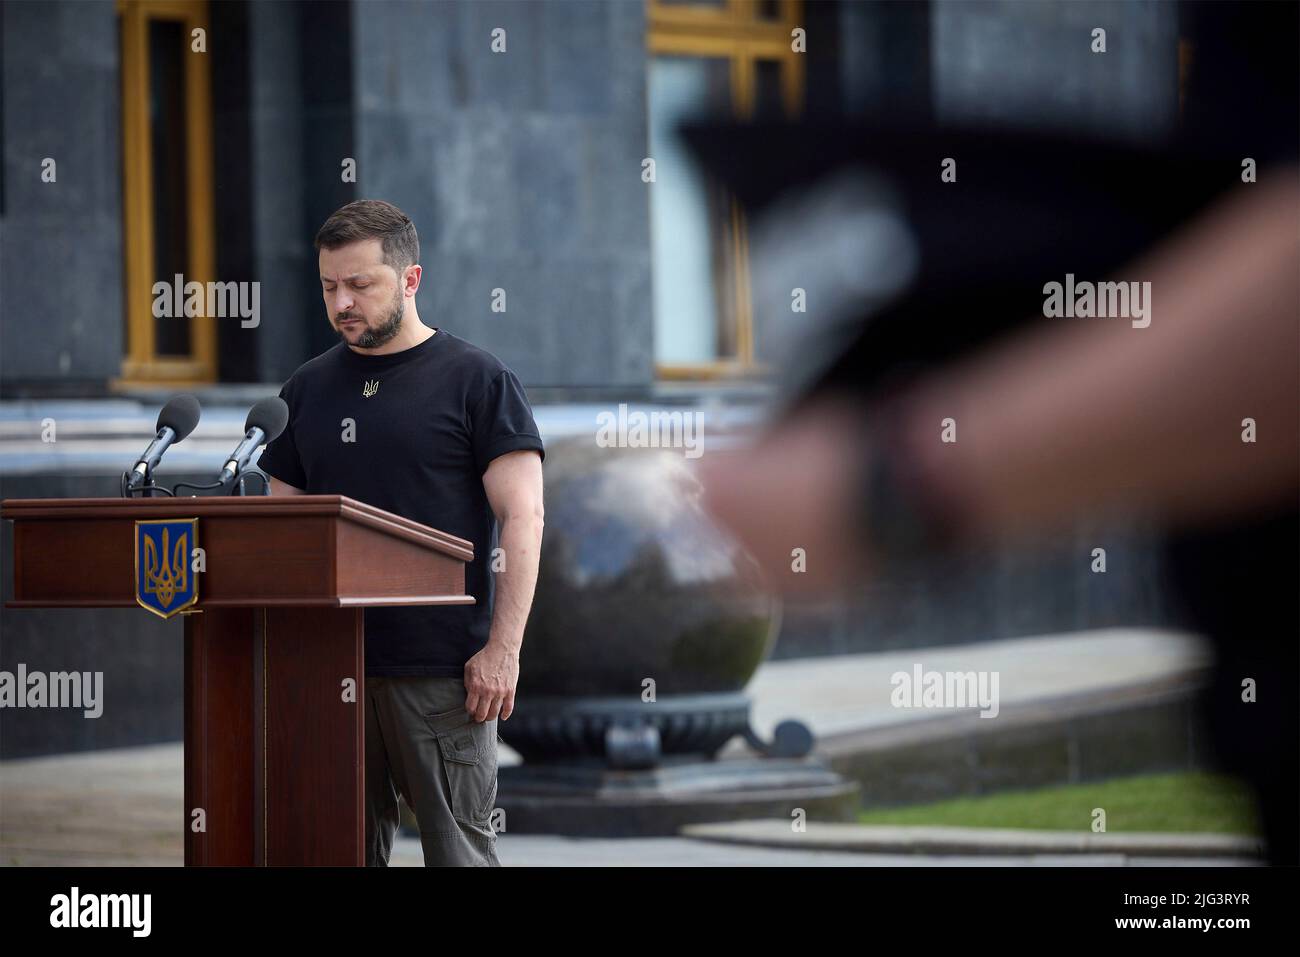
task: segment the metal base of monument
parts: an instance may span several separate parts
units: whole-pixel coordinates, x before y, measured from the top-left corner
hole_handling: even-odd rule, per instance
[[[715,753],[726,742],[749,727],[750,699],[742,692],[661,695],[656,701],[644,701],[635,695],[622,697],[525,695],[520,698],[510,719],[497,727],[503,739],[528,763],[551,763],[612,765],[620,767],[650,767],[666,757],[693,754],[699,759]]]
[[[790,820],[794,809],[802,808],[809,820],[852,821],[859,802],[858,784],[845,780],[816,759],[748,758],[738,759],[671,762],[651,769],[625,770],[585,766],[521,765],[499,769],[497,807],[505,812],[504,826],[509,833],[541,833],[574,836],[671,836],[686,824],[773,817]]]

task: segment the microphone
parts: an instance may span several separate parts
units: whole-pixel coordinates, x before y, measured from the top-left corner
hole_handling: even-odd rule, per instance
[[[274,440],[282,433],[288,421],[288,407],[284,400],[277,396],[264,399],[254,405],[247,416],[245,426],[245,437],[232,453],[222,470],[219,480],[223,487],[230,486],[245,467],[253,453],[260,445]]]
[[[183,394],[171,399],[162,409],[156,422],[156,435],[130,473],[127,484],[127,489],[137,489],[143,486],[167,449],[173,444],[186,438],[197,425],[201,414],[199,402],[193,395]]]

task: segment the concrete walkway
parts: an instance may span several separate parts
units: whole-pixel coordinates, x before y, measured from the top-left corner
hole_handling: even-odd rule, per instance
[[[670,838],[598,839],[506,834],[499,838],[499,857],[504,867],[826,867],[1111,866],[1232,866],[1259,863],[1246,859],[1132,856],[1114,853],[1070,854],[984,854],[858,853],[827,849],[731,845],[682,837]],[[391,866],[423,866],[419,842],[413,838],[400,838],[395,842]]]
[[[753,820],[694,825],[683,828],[683,836],[726,844],[810,852],[827,850],[868,854],[911,854],[951,856],[977,855],[1028,856],[1108,855],[1129,858],[1164,858],[1260,860],[1264,854],[1263,842],[1260,838],[1210,833],[1161,833],[1069,831],[959,827],[910,827],[810,821],[804,831],[795,831],[787,820]]]
[[[180,866],[183,862],[182,748],[172,744],[0,763],[0,866]],[[748,832],[761,841],[720,843],[715,832],[695,838],[580,839],[535,835],[501,834],[498,854],[504,866],[651,866],[724,867],[773,866],[1016,866],[1221,865],[1253,862],[1237,858],[1123,854],[1099,849],[1098,853],[1060,854],[1026,845],[1019,853],[966,852],[961,854],[937,853],[858,852],[815,845],[815,841],[776,843],[771,834]],[[423,866],[419,840],[402,835],[395,842],[391,866]],[[769,829],[778,824],[789,832],[788,822],[755,822]]]
[[[1000,708],[1008,708],[1036,701],[1102,693],[1119,688],[1203,672],[1211,663],[1210,649],[1202,639],[1186,634],[1150,629],[1116,628],[1052,636],[1021,638],[979,644],[767,662],[747,687],[754,700],[753,725],[766,738],[778,722],[791,717],[804,721],[822,739],[936,717],[938,711],[928,708],[895,708],[891,703],[891,676],[898,671],[910,674],[918,663],[925,672],[998,672]],[[722,754],[744,750],[743,742],[734,739]]]
[[[764,736],[785,717],[802,719],[824,738],[933,717],[934,710],[893,708],[889,701],[891,674],[919,663],[927,670],[999,671],[1001,706],[1110,689],[1139,681],[1199,672],[1209,662],[1205,648],[1194,638],[1161,632],[1116,630],[955,647],[765,663],[749,688],[755,699],[755,725]],[[0,862],[7,865],[90,864],[179,865],[182,861],[183,752],[179,743],[0,762]],[[686,838],[605,840],[503,834],[502,861],[515,865],[847,866],[856,864],[995,863],[1055,864],[1176,863],[1210,862],[1194,856],[1169,856],[1162,847],[1096,848],[1097,853],[1061,855],[1061,848],[1038,842],[1015,847],[1011,856],[990,854],[987,846],[964,845],[960,862],[930,843],[930,854],[897,854],[898,843],[830,850],[810,842],[762,846],[766,842],[727,843]],[[418,841],[402,838],[396,848],[394,864],[421,864]],[[743,742],[732,741],[723,755],[746,752]],[[518,755],[503,747],[501,764],[517,763]]]

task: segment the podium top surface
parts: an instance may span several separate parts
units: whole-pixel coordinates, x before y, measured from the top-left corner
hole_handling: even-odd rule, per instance
[[[474,560],[474,543],[342,495],[248,497],[7,499],[0,503],[0,517],[13,522],[13,595],[5,607],[118,607],[139,604],[165,617],[190,607],[304,606],[454,605],[476,603],[465,590],[465,565]],[[148,604],[154,594],[168,596],[161,611]],[[171,550],[164,528],[176,536]]]
[[[297,496],[226,496],[134,499],[104,498],[6,499],[0,502],[0,518],[16,521],[32,519],[74,520],[103,519],[131,519],[142,520],[190,517],[206,518],[333,517],[377,530],[436,550],[463,561],[473,561],[472,542],[345,496],[337,495],[301,495]]]

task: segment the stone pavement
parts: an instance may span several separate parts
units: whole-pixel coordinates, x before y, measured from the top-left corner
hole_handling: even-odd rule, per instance
[[[893,707],[890,676],[900,671],[910,674],[917,663],[927,672],[998,672],[1000,707],[1007,708],[1035,701],[1102,693],[1109,690],[1202,671],[1211,665],[1210,649],[1202,639],[1181,633],[1151,629],[1117,628],[1058,635],[1020,638],[965,645],[765,662],[747,688],[754,700],[753,723],[760,736],[768,737],[778,721],[793,717],[806,722],[820,739],[935,717],[936,709]],[[724,749],[724,756],[745,746],[736,739]]]
[[[1204,647],[1193,638],[1160,632],[1117,630],[936,649],[771,662],[763,666],[751,685],[757,728],[766,735],[779,719],[798,717],[824,736],[933,716],[933,711],[896,709],[888,705],[889,675],[920,661],[927,670],[999,670],[1002,704],[1076,694],[1201,669],[1208,659]],[[160,745],[0,762],[0,862],[6,865],[101,864],[179,865],[182,861],[183,753],[179,742]],[[1058,849],[1041,843],[1017,847],[1015,855],[992,855],[968,844],[964,856],[879,853],[815,848],[805,843],[773,847],[678,838],[632,839],[579,839],[503,834],[500,854],[506,865],[717,866],[839,866],[895,864],[1061,864],[1224,863],[1223,857],[1166,857],[1160,847],[1138,848],[1135,856],[1104,849],[1099,853],[1061,855]],[[402,837],[395,848],[395,864],[421,864],[418,840]],[[502,765],[519,760],[503,748]],[[727,754],[744,748],[732,741]]]
[[[183,861],[183,748],[180,742],[134,748],[114,749],[0,762],[0,866],[182,865]]]
[[[1232,866],[1259,863],[1248,859],[1131,856],[1117,853],[1075,854],[966,854],[962,855],[863,853],[829,850],[730,845],[681,837],[612,839],[504,834],[499,839],[499,857],[503,866],[528,867],[879,867],[1053,866]],[[421,848],[416,838],[400,837],[394,844],[391,866],[422,866]]]
[[[938,856],[997,855],[1037,856],[1104,855],[1138,859],[1157,858],[1218,859],[1243,862],[1262,860],[1264,849],[1262,838],[1212,833],[1165,833],[1066,831],[938,826],[885,826],[835,822],[808,821],[805,830],[796,832],[788,820],[749,820],[686,826],[682,831],[685,837],[734,845],[786,849],[852,852],[867,854],[917,854]]]
[[[179,866],[183,863],[182,748],[178,743],[137,748],[117,749],[0,763],[0,866]],[[581,839],[536,835],[500,835],[499,856],[504,866],[701,866],[1012,866],[1221,865],[1251,862],[1224,858],[1129,856],[1117,853],[1075,854],[930,854],[866,853],[801,846],[770,847],[685,838]],[[393,849],[392,866],[422,866],[419,839],[399,834]]]

